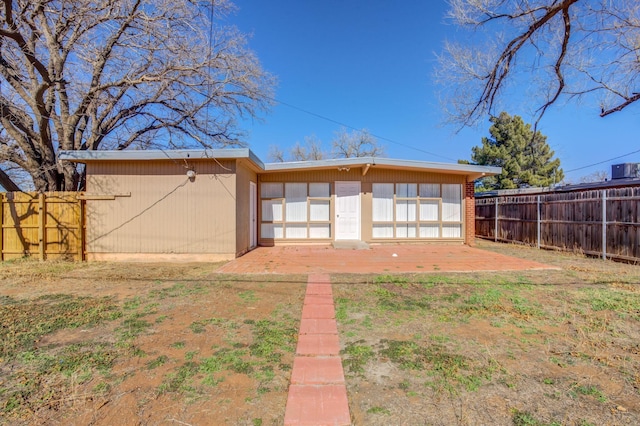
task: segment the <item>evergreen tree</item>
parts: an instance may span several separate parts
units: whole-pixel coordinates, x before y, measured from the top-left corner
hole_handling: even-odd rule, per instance
[[[489,120],[493,123],[489,130],[491,137],[482,137],[482,146],[472,147],[471,163],[480,165],[503,167],[500,175],[483,178],[477,190],[510,189],[528,187],[540,187],[549,186],[562,180],[564,175],[560,165],[560,159],[554,158],[554,153],[546,142],[546,137],[538,131],[534,134],[530,124],[525,124],[520,116],[511,116],[504,111],[497,117],[493,117]]]

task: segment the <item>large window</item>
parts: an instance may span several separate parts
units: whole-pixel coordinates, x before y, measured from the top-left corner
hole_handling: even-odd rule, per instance
[[[444,238],[462,238],[462,186],[457,184],[377,183],[373,185],[373,230],[372,234],[373,238],[421,239]]]
[[[330,183],[261,183],[262,216],[261,223],[261,237],[265,239],[327,239],[331,237],[330,212]]]

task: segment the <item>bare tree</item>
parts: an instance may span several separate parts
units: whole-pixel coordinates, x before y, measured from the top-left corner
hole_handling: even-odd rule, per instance
[[[275,162],[294,161],[302,161],[321,160],[327,158],[327,155],[323,149],[321,141],[314,135],[310,136],[306,136],[304,144],[297,142],[295,144],[290,150],[288,159],[286,159],[284,154],[280,147],[271,145],[269,155],[270,160]]]
[[[228,0],[75,0],[61,1],[39,0],[3,0],[0,6],[0,121],[3,130],[0,134],[0,169],[7,171],[6,165],[18,166],[30,175],[36,190],[74,190],[82,180],[82,170],[71,164],[57,162],[58,150],[84,150],[196,146],[210,147],[240,144],[234,120],[243,115],[252,115],[269,106],[274,79],[263,70],[254,54],[246,48],[246,38],[235,27],[218,24],[219,20],[235,8]],[[13,187],[8,173],[0,173],[1,182],[6,189]]]
[[[582,176],[578,179],[578,183],[594,183],[607,181],[609,174],[606,170],[600,170],[592,173],[588,175]]]
[[[349,132],[344,128],[337,132],[332,144],[333,149],[332,154],[333,158],[373,157],[385,155],[384,147],[378,144],[377,140],[365,129],[358,131]]]
[[[550,106],[562,98],[570,99],[587,95],[598,95],[598,111],[602,117],[620,111],[640,99],[640,1],[630,0],[450,0],[449,17],[458,25],[474,31],[473,36],[461,43],[448,42],[439,60],[438,79],[446,85],[443,104],[452,122],[463,126],[475,123],[479,119],[500,110],[499,99],[510,89],[522,90],[522,86],[535,88],[529,95],[537,96],[537,115],[539,120]]]
[[[348,132],[343,128],[337,132],[332,142],[332,151],[328,154],[323,148],[322,141],[318,139],[315,135],[305,137],[304,145],[297,142],[290,150],[287,159],[279,146],[270,146],[269,156],[270,160],[275,162],[294,161],[304,161],[321,160],[329,158],[345,158],[379,156],[384,155],[384,147],[378,144],[377,140],[366,130]]]
[[[268,157],[271,162],[286,162],[284,153],[280,147],[275,145],[271,145],[269,148]]]

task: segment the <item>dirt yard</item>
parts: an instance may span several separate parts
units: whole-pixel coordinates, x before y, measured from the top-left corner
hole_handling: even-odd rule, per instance
[[[381,275],[366,278],[350,276],[334,277],[334,292],[347,386],[353,423],[359,425],[577,425],[640,425],[640,267],[554,252],[539,252],[530,248],[480,243],[483,248],[558,266],[563,270],[504,273]]]
[[[284,281],[272,278],[245,281],[237,277],[211,276],[217,265],[68,264],[21,261],[2,264],[0,275],[0,316],[3,337],[0,383],[1,423],[8,424],[88,425],[203,425],[218,424],[241,425],[282,425],[289,379],[306,281],[305,277],[289,277]]]
[[[334,295],[353,425],[640,425],[640,267],[521,247],[480,242],[482,248],[558,266],[561,270],[508,273],[445,273],[354,275],[333,275]],[[96,425],[282,425],[306,281],[305,275],[220,275],[215,272],[220,265],[75,263],[16,261],[0,264],[0,424]]]

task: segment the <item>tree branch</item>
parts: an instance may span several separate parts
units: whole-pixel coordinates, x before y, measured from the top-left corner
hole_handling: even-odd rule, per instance
[[[0,167],[0,185],[2,185],[7,192],[20,192],[21,190],[17,184],[12,180],[10,176],[6,174],[4,170]]]

